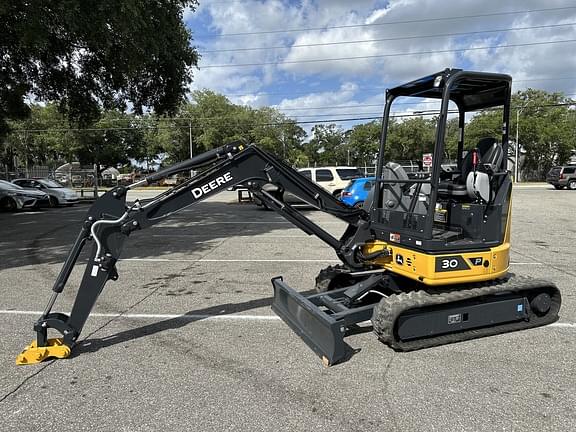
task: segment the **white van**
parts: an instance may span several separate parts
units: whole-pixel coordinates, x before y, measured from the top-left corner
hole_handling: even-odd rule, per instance
[[[338,166],[336,167],[326,167],[304,168],[298,169],[299,173],[316,183],[328,191],[336,197],[339,197],[343,189],[354,179],[359,178],[364,176],[358,168],[345,166]],[[284,192],[283,197],[284,201],[291,204],[308,204],[289,192]],[[277,190],[276,186],[270,184],[263,187],[268,192],[273,192]],[[266,205],[260,201],[256,196],[253,201],[259,206],[266,208]]]
[[[364,176],[357,167],[337,166],[335,167],[324,167],[306,168],[298,169],[299,173],[303,175],[327,190],[336,197],[338,197],[344,188],[349,184],[351,180],[362,177]]]

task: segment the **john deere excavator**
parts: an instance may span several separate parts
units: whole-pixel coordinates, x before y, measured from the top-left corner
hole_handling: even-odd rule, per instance
[[[305,296],[294,290],[280,277],[272,279],[274,298],[272,308],[329,366],[345,359],[351,351],[343,338],[360,324],[371,319],[374,332],[380,340],[396,350],[406,351],[544,325],[557,320],[561,302],[560,292],[552,282],[515,276],[509,273],[511,202],[512,183],[507,168],[511,78],[507,75],[447,69],[441,72],[387,90],[375,184],[363,208],[350,208],[274,156],[252,145],[231,144],[215,149],[151,175],[127,187],[118,186],[97,199],[87,213],[81,230],[53,287],[53,293],[44,312],[35,324],[36,340],[17,357],[17,364],[37,363],[49,358],[64,358],[69,356],[96,301],[108,280],[119,280],[116,263],[129,236],[164,220],[174,213],[240,183],[249,188],[261,201],[308,234],[316,236],[333,248],[342,263],[322,270],[316,280],[316,294]],[[410,175],[401,166],[386,159],[387,132],[392,103],[399,97],[433,98],[440,101],[431,169]],[[467,112],[502,108],[502,139],[484,139],[476,143],[465,143],[464,129]],[[126,193],[132,189],[190,169],[202,169],[200,174],[152,199],[126,205]],[[63,290],[83,247],[92,242],[92,250],[70,314],[51,312],[57,298]],[[348,227],[340,238],[336,238],[283,200],[283,192],[290,192],[309,204],[346,222]],[[457,107],[460,131],[457,150],[457,168],[442,167],[446,127],[450,103]],[[49,329],[60,333],[60,338],[48,338]]]

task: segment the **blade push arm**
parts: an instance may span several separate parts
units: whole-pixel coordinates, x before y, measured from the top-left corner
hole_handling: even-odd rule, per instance
[[[125,241],[132,232],[146,228],[160,222],[174,213],[240,183],[259,195],[270,207],[310,235],[315,235],[334,248],[340,258],[349,264],[359,266],[354,261],[354,253],[349,243],[354,233],[368,225],[366,213],[361,209],[349,208],[323,189],[268,153],[254,146],[232,144],[215,149],[151,175],[141,181],[127,187],[116,187],[96,200],[88,212],[82,228],[53,287],[53,294],[44,312],[34,327],[37,334],[37,340],[18,357],[17,363],[24,364],[36,363],[48,357],[67,357],[75,344],[96,301],[108,280],[117,280],[116,263],[120,256]],[[333,215],[348,223],[349,227],[341,239],[336,238],[304,216],[282,200],[281,195],[267,193],[263,187],[271,182],[281,191],[288,191],[321,210]],[[144,203],[137,202],[129,208],[126,204],[126,194],[129,189],[142,184],[148,184],[179,172],[206,166],[212,165],[200,174]],[[85,244],[92,239],[94,243],[70,316],[51,312],[58,295],[63,289]],[[61,339],[48,339],[48,328],[52,328],[63,334]]]

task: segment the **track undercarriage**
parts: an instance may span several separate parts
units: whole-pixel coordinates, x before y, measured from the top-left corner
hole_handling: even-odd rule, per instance
[[[434,288],[419,284],[378,269],[359,272],[348,271],[342,266],[334,266],[323,270],[318,277],[316,287],[318,294],[304,297],[289,287],[279,278],[273,280],[275,295],[273,308],[292,328],[322,358],[324,365],[331,365],[346,359],[352,353],[351,349],[344,341],[344,337],[357,329],[357,324],[371,320],[373,331],[381,341],[398,351],[409,351],[503,333],[546,325],[557,320],[561,302],[560,292],[555,285],[547,281],[509,274],[506,278],[498,279],[481,283]]]

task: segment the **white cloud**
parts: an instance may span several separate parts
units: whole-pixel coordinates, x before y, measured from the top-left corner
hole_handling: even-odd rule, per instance
[[[283,99],[278,105],[279,109],[350,105],[348,113],[367,111],[363,105],[384,102],[381,94],[370,96],[358,90],[363,86],[391,86],[451,67],[510,73],[516,82],[515,88],[535,87],[576,92],[575,80],[522,81],[553,77],[571,77],[576,66],[576,56],[570,55],[576,44],[564,44],[457,52],[443,52],[330,62],[287,63],[305,60],[435,51],[449,51],[464,48],[527,43],[552,40],[576,39],[575,26],[497,33],[487,33],[453,37],[431,37],[436,35],[551,24],[576,22],[576,9],[448,20],[430,20],[439,17],[477,15],[499,12],[573,6],[568,0],[526,0],[522,2],[489,0],[480,3],[476,0],[461,0],[457,2],[440,2],[436,0],[391,0],[382,8],[383,1],[307,0],[297,3],[277,0],[247,1],[203,3],[200,9],[210,20],[210,31],[218,34],[274,31],[282,29],[309,28],[371,24],[363,27],[332,28],[321,31],[309,31],[209,38],[197,37],[203,56],[200,65],[277,62],[281,64],[240,68],[207,68],[196,72],[192,89],[207,87],[227,94],[234,93],[233,101],[257,106],[270,102],[266,91],[280,92],[313,87],[325,88],[331,86],[336,90]],[[377,42],[300,47],[294,46],[366,39],[389,39]],[[241,51],[244,47],[284,46],[290,49]],[[310,115],[322,112],[317,110],[288,111]],[[235,50],[209,53],[205,50]],[[405,24],[388,24],[401,21],[413,21]]]

